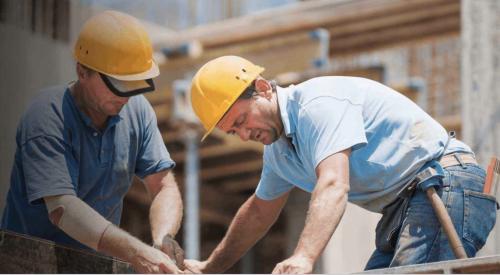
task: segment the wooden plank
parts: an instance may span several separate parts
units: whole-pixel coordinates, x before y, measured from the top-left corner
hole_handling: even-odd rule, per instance
[[[238,136],[233,135],[229,135],[218,129],[214,129],[214,131],[210,134],[215,137],[223,140],[225,145],[226,144],[232,146],[240,146],[248,148],[254,150],[258,152],[263,152],[264,148],[263,144],[253,141],[249,141],[245,142],[241,140]]]
[[[133,270],[129,264],[112,258],[88,251],[79,250],[58,245],[53,242],[8,231],[0,230],[0,257],[1,261],[0,268],[0,273],[133,273]]]
[[[220,186],[221,189],[227,192],[236,193],[255,190],[259,182],[260,178],[260,176],[256,176],[254,177],[250,177],[242,180],[238,179],[238,180],[235,179],[219,182]]]
[[[200,209],[200,217],[203,224],[214,224],[222,226],[227,228],[231,222],[233,217],[234,216],[226,214],[220,213],[222,212],[217,209],[208,209],[204,207]]]
[[[370,270],[362,273],[375,274],[427,274],[439,274],[446,273],[444,274],[455,273],[500,273],[500,255],[495,255],[493,256],[481,257],[458,260],[445,261],[439,262],[396,267],[391,268]]]
[[[200,58],[180,58],[169,60],[161,66],[161,93],[152,93],[146,96],[155,108],[159,123],[169,122],[171,114],[171,83],[176,79],[186,78],[207,61],[215,57],[228,54],[241,55],[267,68],[263,76],[271,78],[277,74],[289,71],[300,71],[309,69],[312,65],[311,60],[318,55],[319,47],[317,41],[312,41],[309,37],[309,30],[319,27],[327,27],[331,34],[330,50],[333,55],[373,49],[388,44],[399,43],[404,40],[418,39],[427,36],[460,31],[460,2],[453,0],[381,1],[357,1],[353,3],[340,5],[325,2],[300,8],[278,10],[279,13],[290,13],[278,20],[272,16],[256,17],[260,20],[245,18],[201,28],[196,31],[188,31],[181,33],[178,37],[185,35],[191,39],[198,39],[205,44],[205,50]],[[236,41],[231,40],[238,35],[246,37]],[[308,24],[307,27],[299,27],[304,22],[317,22]],[[232,27],[226,31],[226,24]],[[281,28],[275,29],[276,23]],[[219,37],[221,42],[214,42]],[[286,32],[279,30],[285,28]]]
[[[356,1],[338,3],[330,1],[313,1],[302,3],[290,8],[275,9],[271,12],[252,15],[223,21],[208,25],[197,27],[180,33],[175,42],[171,40],[167,43],[180,44],[192,40],[199,40],[205,48],[209,48],[238,43],[281,34],[331,25],[337,25],[350,20],[360,21],[366,18],[381,17],[408,10],[414,10],[420,8],[425,8],[429,10],[434,6],[444,3],[452,3],[458,1],[440,0],[360,0]]]
[[[247,198],[246,196],[235,194],[224,193],[218,185],[202,184],[200,187],[200,196],[202,208],[207,209],[211,209],[217,211],[221,213],[230,215],[234,213],[243,203]]]
[[[201,208],[214,209],[214,211],[218,209],[220,212],[228,214],[227,212],[236,209],[246,200],[246,196],[225,193],[226,190],[218,185],[206,184],[200,184],[200,200],[202,204]],[[143,184],[138,180],[134,180],[134,181],[126,196],[126,199],[142,205],[149,206],[152,201]],[[175,178],[181,192],[184,193],[184,175],[178,173]],[[223,200],[219,199],[224,196]]]
[[[253,151],[259,153],[263,153],[263,145],[257,142],[250,141],[244,142],[238,138],[240,137],[228,135],[217,129],[214,130],[207,138],[207,139],[200,143],[200,158],[207,158],[213,156],[220,156],[219,152],[236,153],[247,151]],[[184,133],[180,129],[176,131],[162,131],[162,136],[168,148],[168,144],[177,143],[184,143],[185,138]],[[185,158],[185,151],[176,151],[171,153],[172,158],[177,161],[183,162]],[[212,139],[212,143],[208,141]]]
[[[262,169],[262,159],[252,160],[246,162],[238,163],[231,164],[218,167],[202,169],[201,173],[200,178],[202,182],[216,179],[222,177],[226,177],[243,173],[249,173],[259,171]]]
[[[253,151],[254,149],[250,147],[229,145],[221,144],[222,145],[217,145],[205,147],[201,147],[199,150],[199,158],[202,159],[209,158],[226,157],[230,155],[238,154],[242,154],[249,151]],[[177,152],[171,155],[171,156],[177,163],[181,163],[185,162],[186,154],[185,152]]]
[[[394,41],[399,42],[403,40],[414,39],[420,38],[432,35],[442,34],[458,32],[460,27],[460,16],[454,16],[452,17],[438,18],[434,20],[429,20],[418,24],[404,25],[358,35],[353,35],[346,38],[335,40],[335,43],[332,43],[330,49],[332,55],[343,53],[364,51],[365,50],[370,50],[376,47],[386,44],[394,43]]]
[[[433,7],[423,6],[419,6],[397,13],[392,13],[388,12],[383,16],[378,16],[373,18],[340,24],[330,25],[328,29],[334,41],[341,38],[342,36],[357,35],[386,28],[392,28],[396,26],[415,24],[419,24],[423,21],[429,20],[433,20],[437,18],[442,18],[450,16],[455,17],[459,17],[460,11],[460,1],[452,1]]]
[[[217,57],[225,55],[239,55],[248,59],[266,68],[264,75],[271,77],[278,73],[285,71],[292,70],[300,71],[310,68],[314,59],[318,57],[320,48],[319,41],[311,38],[309,30],[305,32],[290,34],[263,40],[250,41],[245,43],[218,48],[204,51],[202,55],[198,58],[178,58],[173,60],[169,60],[164,64],[160,66],[161,72],[157,86],[161,86],[161,93],[159,91],[145,95],[154,108],[157,115],[158,122],[161,123],[168,121],[173,110],[172,103],[172,83],[177,79],[181,79],[190,78],[198,68],[210,60]],[[276,62],[279,60],[287,60],[287,62]]]

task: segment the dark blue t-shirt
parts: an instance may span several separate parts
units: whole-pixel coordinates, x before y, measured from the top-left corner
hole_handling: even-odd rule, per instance
[[[43,201],[43,197],[63,194],[76,195],[108,220],[117,225],[120,221],[124,196],[131,185],[134,174],[141,178],[164,170],[173,168],[175,164],[171,159],[160,134],[154,112],[150,104],[142,95],[131,97],[129,101],[117,115],[109,118],[106,129],[101,132],[92,126],[91,119],[78,109],[68,87],[54,87],[41,92],[25,113],[18,126],[16,138],[17,146],[6,207],[3,214],[1,228],[50,240],[63,244],[82,248],[84,246],[67,235],[49,221],[46,207]]]

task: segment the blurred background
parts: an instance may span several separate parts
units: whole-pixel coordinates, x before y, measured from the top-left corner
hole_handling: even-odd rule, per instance
[[[176,237],[190,256],[205,259],[222,238],[238,208],[253,191],[258,182],[262,166],[262,146],[255,143],[241,143],[239,139],[216,132],[200,144],[190,116],[182,108],[191,77],[202,64],[215,57],[230,54],[239,55],[265,67],[264,77],[277,80],[278,85],[285,86],[323,75],[349,75],[370,78],[390,86],[412,99],[449,130],[456,130],[459,137],[473,148],[481,164],[486,165],[492,155],[500,155],[500,17],[500,1],[494,0],[175,0],[0,0],[0,212],[4,206],[15,149],[15,132],[18,121],[28,104],[41,88],[70,82],[76,78],[72,48],[82,24],[92,15],[107,9],[119,10],[140,18],[146,27],[154,44],[155,58],[160,65],[161,75],[155,80],[158,90],[147,97],[157,113],[159,127],[171,156],[176,162],[176,179],[185,197],[186,223]],[[374,228],[380,216],[350,204],[340,225],[315,268],[315,272],[334,273],[361,271],[374,248]],[[294,190],[281,216],[268,234],[231,269],[230,273],[270,273],[276,263],[291,255],[303,226],[310,195],[298,190]],[[148,214],[150,200],[141,182],[136,179],[126,198],[121,226],[144,241],[151,242]],[[497,225],[481,255],[500,254],[500,237]]]

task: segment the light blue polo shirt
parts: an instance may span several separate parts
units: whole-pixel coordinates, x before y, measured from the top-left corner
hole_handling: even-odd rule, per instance
[[[317,180],[315,169],[322,160],[335,153],[351,148],[351,154],[349,159],[350,177],[350,190],[347,200],[371,211],[380,212],[382,208],[395,199],[397,193],[419,170],[427,162],[441,155],[448,137],[445,129],[414,103],[406,97],[386,86],[368,79],[353,77],[330,76],[311,79],[298,85],[285,88],[278,87],[277,94],[285,136],[264,148],[264,165],[260,181],[256,190],[256,195],[263,200],[271,200],[296,187],[312,193]],[[469,147],[456,139],[452,139],[446,153],[461,151],[471,152]]]
[[[77,196],[115,225],[119,225],[122,211],[123,199],[131,184],[134,174],[141,178],[160,171],[173,168],[175,164],[170,157],[157,126],[157,121],[152,107],[142,95],[131,97],[129,101],[122,109],[119,114],[110,118],[105,130],[101,131],[95,129],[92,125],[90,118],[78,109],[72,95],[66,87],[54,87],[41,92],[25,113],[18,126],[16,138],[17,146],[6,207],[3,214],[1,228],[50,240],[75,247],[84,247],[49,222],[47,210],[42,198],[46,196],[67,194]]]

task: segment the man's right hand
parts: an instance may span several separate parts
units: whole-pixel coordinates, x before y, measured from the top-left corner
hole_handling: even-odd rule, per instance
[[[206,268],[207,262],[207,261],[187,260],[184,261],[185,271],[186,273],[199,274],[205,273],[204,272]]]
[[[99,244],[99,249],[98,251],[121,259],[130,263],[137,273],[182,273],[165,253],[146,244],[117,227],[111,224],[104,232]]]
[[[163,273],[182,273],[175,264],[166,254],[159,250],[149,246],[145,245],[138,249],[135,254],[130,261],[130,262],[137,273],[154,273],[158,274]]]
[[[184,270],[184,251],[175,240],[172,236],[168,235],[166,235],[163,239],[161,244],[160,245],[156,244],[153,245],[153,247],[160,250],[166,254],[171,259],[175,260],[175,263],[180,270]]]

